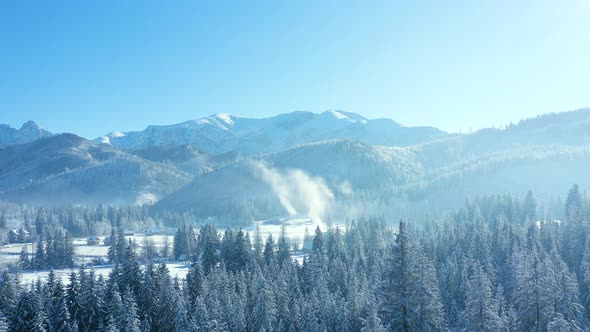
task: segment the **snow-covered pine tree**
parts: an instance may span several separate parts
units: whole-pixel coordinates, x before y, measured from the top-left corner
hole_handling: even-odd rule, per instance
[[[393,244],[391,246],[385,269],[381,288],[382,306],[382,310],[385,323],[390,329],[406,332],[411,330],[413,325],[416,320],[415,313],[411,307],[415,288],[415,259],[412,245],[409,238],[406,223],[400,220],[398,233]]]
[[[48,331],[65,332],[71,332],[72,330],[70,315],[66,302],[65,292],[62,284],[61,279],[57,279],[54,286],[50,290],[50,299],[47,306],[47,311]]]
[[[119,326],[121,332],[140,332],[140,327],[141,323],[139,319],[138,310],[136,302],[133,293],[130,289],[126,289],[122,298],[122,304],[123,312],[120,317]]]
[[[464,327],[466,331],[497,331],[503,327],[503,323],[498,315],[498,304],[492,293],[492,284],[487,274],[478,261],[473,267],[473,274],[470,276],[466,295],[465,308],[462,314],[464,321]]]
[[[259,331],[263,330],[269,331],[273,331],[277,320],[277,310],[275,301],[271,286],[262,275],[257,277],[256,285],[255,300],[252,316],[252,326],[254,331]]]
[[[539,246],[533,242],[533,246],[526,251],[515,253],[516,271],[516,290],[515,294],[517,315],[518,315],[520,324],[519,329],[530,331],[544,331],[547,327],[548,322],[554,315],[554,311],[552,291],[552,277],[553,271],[549,263],[545,253],[541,252]]]
[[[416,314],[415,323],[415,329],[419,331],[433,331],[438,329],[444,325],[444,312],[440,294],[436,269],[431,261],[426,255],[419,244],[415,246],[415,288],[413,292],[413,302],[412,307]]]
[[[387,330],[382,324],[381,320],[378,314],[377,307],[373,302],[369,302],[367,310],[367,317],[362,320],[362,325],[361,332],[386,332]]]

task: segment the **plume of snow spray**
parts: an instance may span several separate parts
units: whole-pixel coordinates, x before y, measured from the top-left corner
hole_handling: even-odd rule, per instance
[[[299,169],[289,169],[279,170],[262,161],[252,161],[251,166],[254,174],[263,181],[270,186],[271,190],[276,194],[282,206],[289,215],[305,214],[315,223],[321,223],[329,208],[334,199],[334,195],[328,187],[323,179],[319,177],[313,177]]]

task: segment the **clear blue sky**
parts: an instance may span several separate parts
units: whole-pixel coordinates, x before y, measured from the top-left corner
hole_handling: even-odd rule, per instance
[[[570,110],[590,106],[590,4],[587,0],[455,1],[274,1],[8,1],[0,1],[0,122],[16,126],[31,118],[53,132],[72,132],[91,138],[116,130],[140,130],[149,124],[171,124],[220,112],[252,117],[264,117],[296,110],[320,112],[329,109],[340,109],[360,113],[370,118],[388,117],[408,125],[434,125],[450,131],[502,124],[541,113]]]

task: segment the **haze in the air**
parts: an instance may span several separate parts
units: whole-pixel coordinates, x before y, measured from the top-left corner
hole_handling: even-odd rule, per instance
[[[590,93],[590,0],[510,0],[416,1],[378,0],[268,0],[88,1],[0,0],[0,332],[41,331],[180,331],[306,331],[370,332],[427,331],[535,331],[539,332],[590,331]]]
[[[172,124],[221,112],[259,118],[297,110],[320,112],[331,108],[361,113],[369,118],[387,117],[408,125],[432,125],[451,132],[501,125],[543,113],[569,110],[588,106],[590,32],[590,5],[585,1],[529,1],[374,2],[368,7],[363,1],[229,2],[182,1],[159,6],[152,2],[132,1],[112,5],[106,2],[1,2],[0,8],[0,110],[2,121],[16,127],[31,119],[54,132],[75,132],[87,138],[95,138],[111,131],[140,130],[151,124]]]

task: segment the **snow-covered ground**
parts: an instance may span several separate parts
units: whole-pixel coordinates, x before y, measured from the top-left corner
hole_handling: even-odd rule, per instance
[[[306,230],[309,235],[313,235],[317,226],[319,225],[323,232],[326,230],[326,225],[313,222],[308,218],[293,219],[281,218],[280,219],[264,220],[259,221],[243,229],[248,232],[249,232],[251,240],[253,241],[256,230],[256,225],[258,224],[260,228],[260,232],[263,239],[265,241],[269,234],[272,234],[274,240],[277,240],[281,232],[281,228],[284,223],[287,233],[290,239],[299,246],[302,246]]]
[[[180,279],[185,279],[191,264],[188,262],[180,262],[174,261],[166,264],[170,272],[171,277],[177,277]],[[39,278],[46,281],[49,271],[36,271],[34,272],[18,272],[19,279],[22,284],[28,284],[34,282]],[[69,284],[69,277],[72,272],[78,272],[79,268],[73,268],[71,269],[64,269],[54,270],[56,277],[60,278],[64,284]],[[96,266],[87,268],[86,272],[93,270],[96,276],[101,275],[106,279],[111,271],[111,265],[103,265],[101,266]]]
[[[107,277],[111,269],[110,265],[101,265],[90,267],[93,261],[100,260],[106,261],[109,246],[103,245],[104,237],[100,237],[100,245],[86,245],[86,238],[74,238],[73,240],[76,256],[76,261],[78,264],[83,262],[90,268],[94,269],[96,273]],[[11,244],[0,247],[0,270],[5,266],[12,263],[17,263],[23,247],[32,255],[36,249],[36,243],[28,243],[26,244]],[[125,237],[127,241],[130,240],[134,241],[137,247],[136,252],[140,253],[142,248],[147,241],[153,243],[157,250],[161,250],[165,245],[167,239],[171,253],[172,252],[173,236],[165,235],[155,235],[149,236],[140,234]],[[172,276],[185,277],[189,266],[182,262],[173,261],[168,265]],[[19,273],[22,282],[27,282],[41,278],[46,278],[50,271],[37,271],[33,272],[23,272]],[[66,282],[71,271],[79,270],[75,268],[73,269],[64,269],[53,271]]]
[[[279,238],[282,223],[286,226],[287,234],[296,245],[301,248],[306,230],[312,236],[318,224],[322,230],[326,230],[326,225],[315,223],[306,218],[294,219],[283,218],[285,219],[263,220],[258,222],[262,236],[264,240],[271,234],[275,240]],[[79,264],[83,262],[88,266],[88,270],[93,269],[97,275],[107,277],[111,270],[111,266],[107,264],[91,266],[94,261],[106,261],[109,246],[103,244],[104,237],[100,237],[100,245],[87,245],[86,238],[74,238],[73,242],[76,255],[76,263]],[[36,249],[36,243],[29,243],[25,244],[12,244],[0,246],[0,271],[7,265],[17,263],[23,247],[32,255]],[[173,235],[151,235],[137,234],[130,236],[125,236],[126,240],[132,240],[137,246],[136,252],[139,254],[147,241],[152,242],[157,250],[162,250],[167,240],[171,253],[173,244]],[[191,263],[171,260],[167,265],[172,276],[177,276],[181,278],[185,278]],[[21,282],[29,283],[38,279],[46,279],[50,271],[19,272]],[[72,271],[78,271],[78,267],[71,269],[62,269],[53,271],[67,284],[69,276]],[[256,231],[256,222],[243,230],[249,232],[252,240]],[[301,263],[305,255],[299,252],[295,252],[292,257]]]
[[[75,250],[77,262],[81,262],[90,263],[93,259],[102,258],[106,258],[107,256],[109,246],[103,245],[104,236],[100,238],[100,245],[87,245],[86,238],[74,238],[73,242]],[[36,249],[36,243],[27,243],[25,244],[11,244],[3,246],[0,246],[0,264],[8,262],[17,262],[23,247],[32,255]],[[126,241],[131,240],[137,245],[137,252],[139,253],[146,242],[149,241],[153,243],[157,249],[162,249],[164,246],[167,238],[170,249],[172,251],[173,240],[173,236],[169,235],[155,235],[149,236],[141,234],[139,234],[125,237]]]

